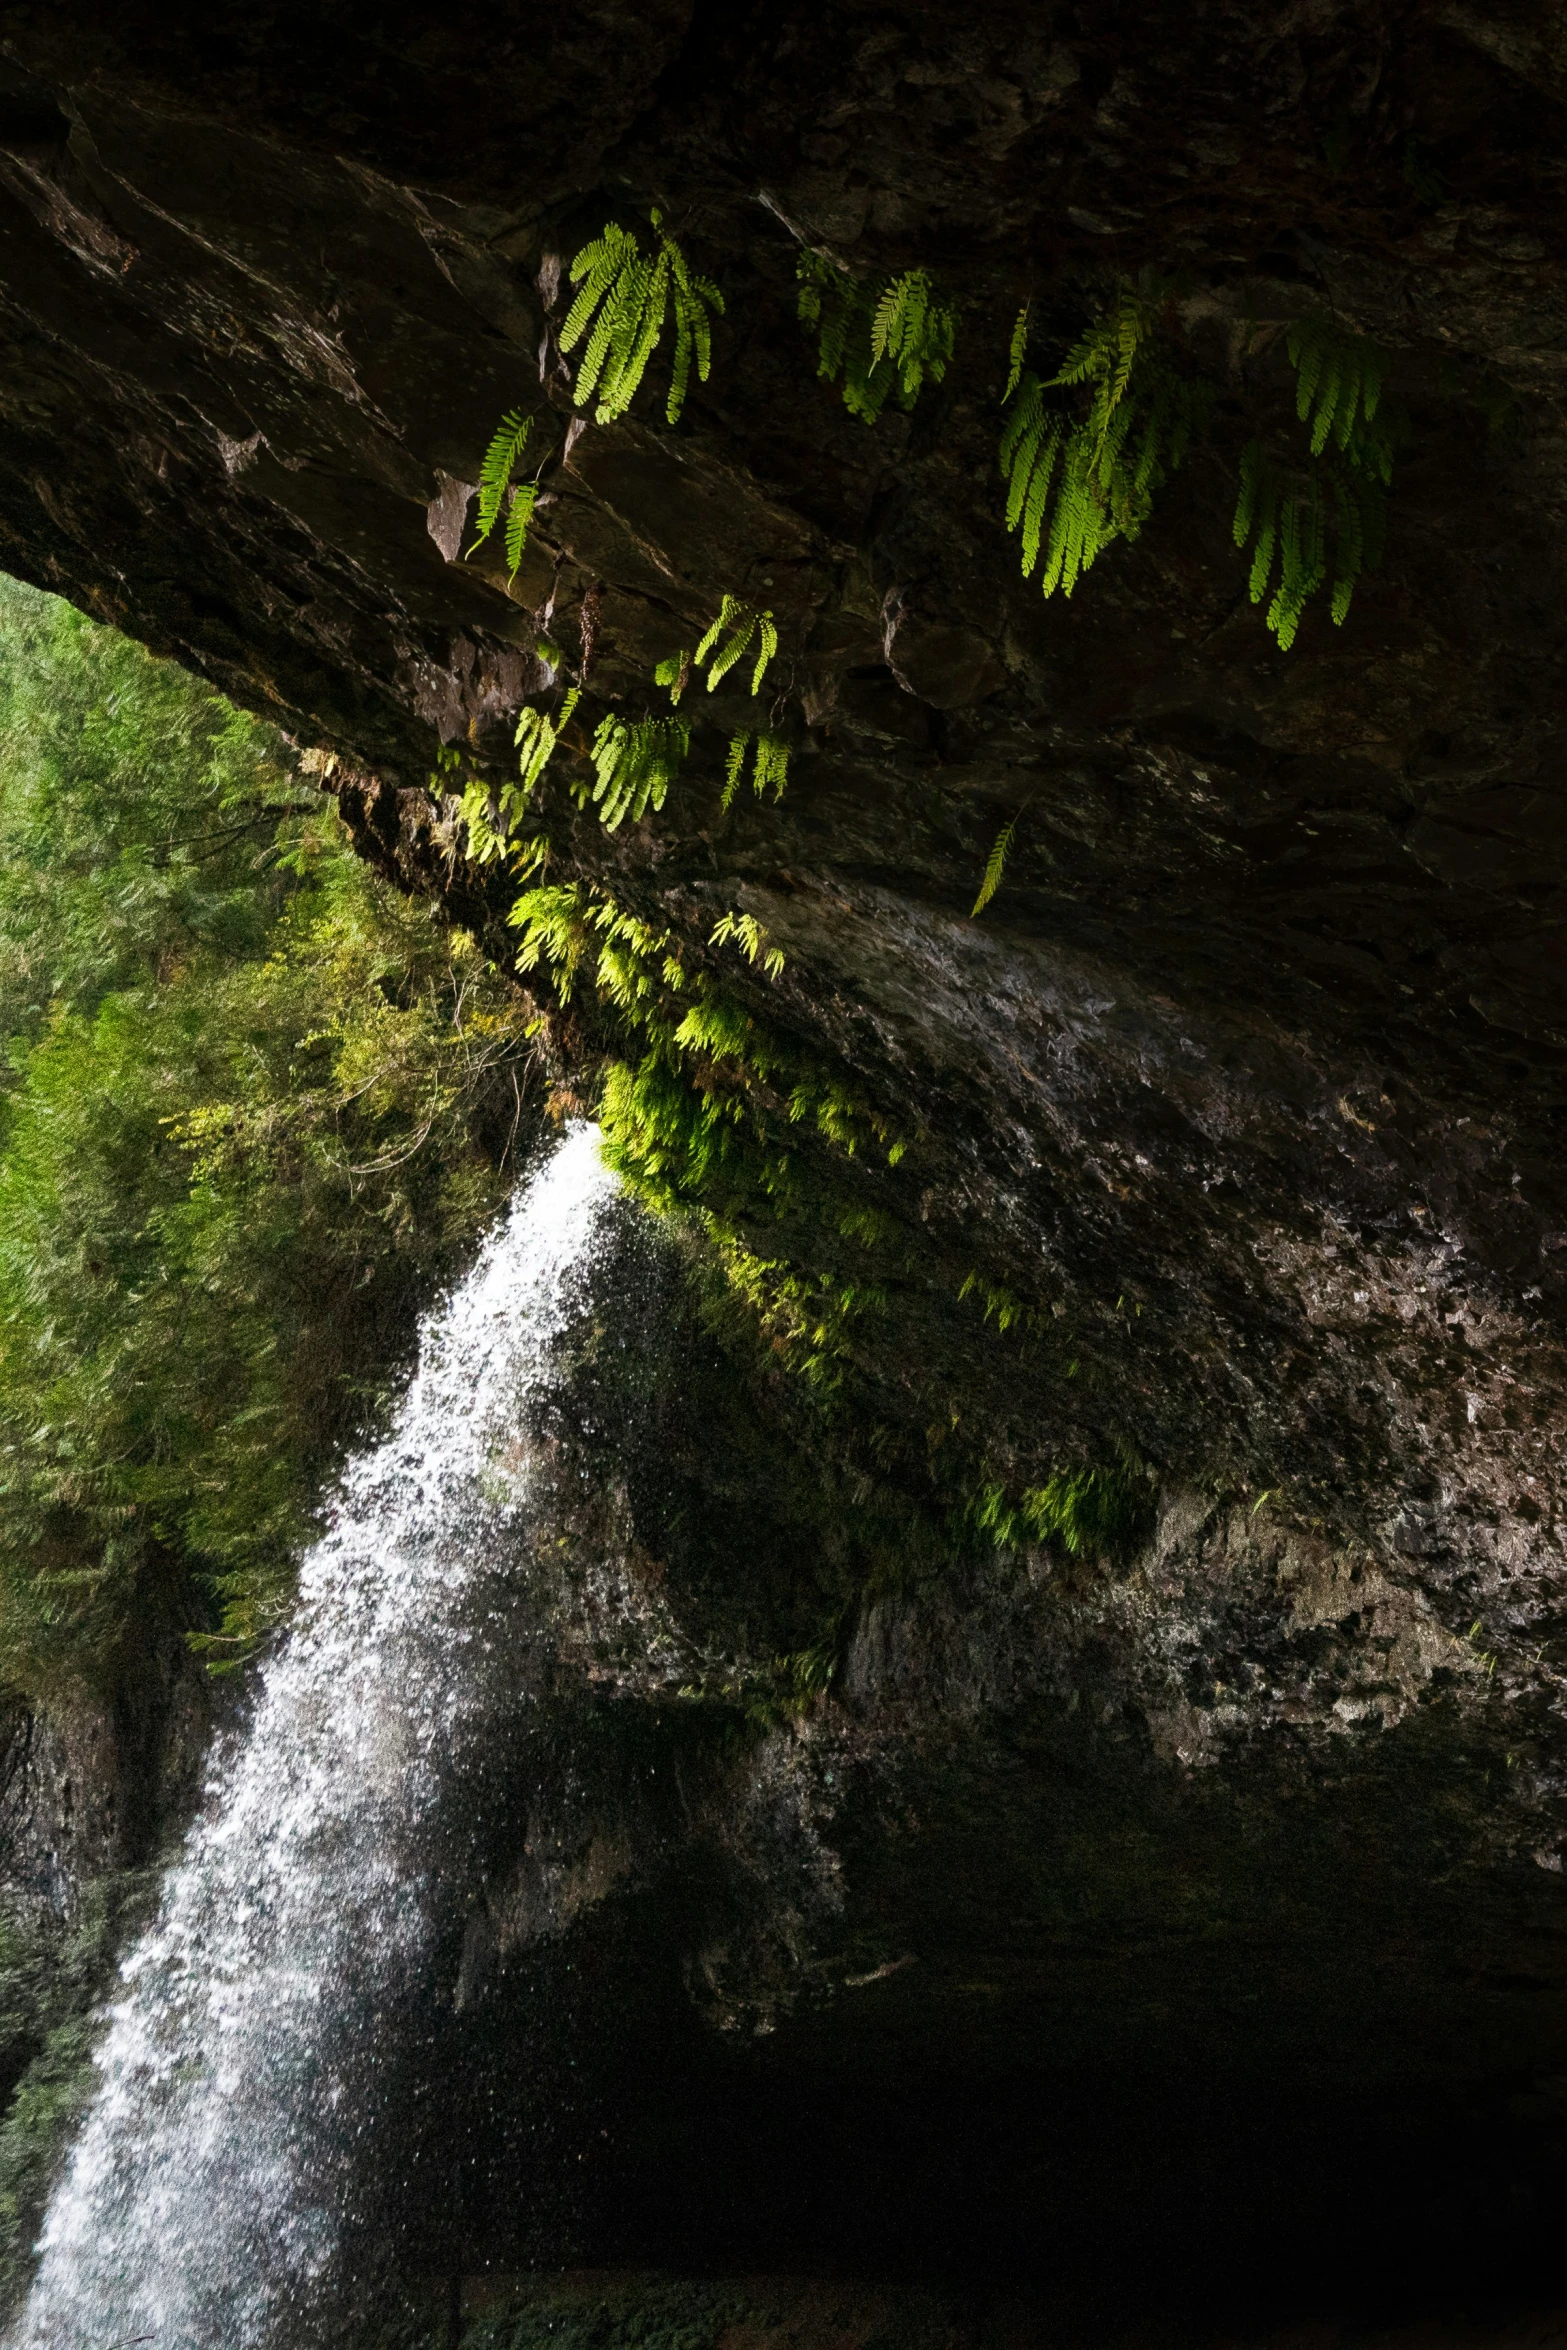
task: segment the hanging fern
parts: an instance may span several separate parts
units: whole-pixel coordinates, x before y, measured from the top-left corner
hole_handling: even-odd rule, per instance
[[[1315,316],[1290,328],[1286,350],[1297,372],[1296,415],[1311,427],[1308,458],[1297,464],[1277,463],[1255,439],[1242,454],[1233,532],[1236,545],[1253,550],[1248,589],[1253,604],[1268,598],[1266,623],[1282,651],[1293,646],[1306,603],[1331,580],[1330,618],[1343,624],[1360,574],[1379,562],[1385,533],[1385,492],[1392,478],[1393,439],[1382,397],[1387,357],[1369,339],[1344,332]]]
[[[771,610],[760,610],[727,594],[723,595],[720,612],[697,647],[693,658],[696,666],[707,666],[707,688],[711,692],[745,655],[755,639],[759,645],[749,690],[753,696],[759,693],[768,665],[778,651],[778,634]]]
[[[629,723],[612,712],[600,722],[594,737],[591,755],[596,777],[590,796],[606,829],[615,831],[627,815],[638,822],[649,807],[659,811],[689,749],[690,731],[685,721],[672,717],[655,717]]]
[[[461,815],[467,831],[469,857],[478,864],[495,861],[509,852],[513,833],[577,705],[580,696],[574,688],[566,693],[554,719],[528,706],[519,715],[515,736],[520,753],[518,782],[496,785],[470,778],[462,796]]]
[[[1344,623],[1359,575],[1380,560],[1385,529],[1385,502],[1381,482],[1358,477],[1343,464],[1316,464],[1302,468],[1276,466],[1255,439],[1243,452],[1233,534],[1238,547],[1253,546],[1248,592],[1255,605],[1273,590],[1265,617],[1281,651],[1293,645],[1306,602],[1332,577],[1330,615],[1335,625]]]
[[[514,484],[514,474],[528,443],[532,422],[514,409],[503,418],[482,460],[478,488],[477,532],[468,554],[469,559],[491,535],[502,514],[506,513],[504,544],[509,573],[514,578],[519,567],[537,494],[537,483]]]
[[[1016,833],[1018,820],[1015,816],[1001,829],[991,850],[979,891],[971,912],[971,919],[977,917],[994,898],[1002,880],[1007,859]]]
[[[941,381],[953,354],[957,322],[956,308],[937,294],[928,272],[919,269],[886,281],[874,294],[842,268],[807,249],[798,261],[800,323],[818,335],[818,377],[830,382],[843,376],[842,397],[849,412],[868,424],[876,421],[890,396],[905,410],[912,408],[925,379]]]
[[[1387,484],[1391,481],[1392,448],[1385,417],[1379,429],[1377,420],[1387,363],[1386,354],[1370,339],[1342,331],[1320,317],[1308,317],[1289,328],[1287,354],[1297,373],[1296,417],[1312,424],[1310,454],[1321,457],[1331,441],[1352,465]]]
[[[917,269],[889,281],[876,302],[871,339],[873,367],[889,361],[897,372],[900,401],[907,407],[913,406],[927,373],[934,382],[942,380],[953,353],[957,323],[955,310],[935,294],[929,274]]]
[[[1003,397],[1003,404],[1010,399],[1020,380],[1026,360],[1031,304],[1025,303],[1015,322],[1009,346],[1009,373]]]
[[[787,782],[789,755],[787,744],[780,737],[764,732],[754,736],[741,732],[732,736],[726,762],[725,783],[721,799],[722,809],[728,810],[743,779],[748,751],[754,743],[752,783],[756,797],[761,798],[770,787],[776,800],[781,798]]]
[[[520,751],[520,799],[525,804],[541,779],[561,735],[576,709],[580,697],[577,688],[566,691],[554,720],[528,706],[519,717],[514,739]]]
[[[745,913],[737,914],[731,911],[721,916],[710,934],[710,945],[732,942],[737,943],[753,965],[761,962],[769,977],[775,979],[783,973],[786,961],[783,951],[770,944],[769,935],[753,914]]]
[[[1022,571],[1030,577],[1043,554],[1042,592],[1068,595],[1110,542],[1138,537],[1163,480],[1182,464],[1193,435],[1205,421],[1212,394],[1176,371],[1159,334],[1159,289],[1146,278],[1140,285],[1123,284],[1111,305],[1094,321],[1054,375],[1046,379],[1025,368],[1027,311],[1014,327],[1007,398],[1017,402],[1001,439],[1000,465],[1008,484],[1006,527],[1021,532]],[[1087,413],[1050,395],[1086,391],[1090,394]]]
[[[662,214],[655,209],[649,214],[656,241],[653,254],[645,255],[635,234],[612,223],[574,258],[569,278],[579,289],[560,334],[561,351],[568,352],[588,334],[573,393],[577,406],[585,406],[597,390],[596,422],[607,423],[626,413],[672,315],[675,329],[675,347],[665,414],[670,425],[678,421],[689,387],[693,365],[700,381],[708,380],[711,354],[710,311],[724,312],[724,301],[716,284],[690,269],[678,243],[661,229]]]

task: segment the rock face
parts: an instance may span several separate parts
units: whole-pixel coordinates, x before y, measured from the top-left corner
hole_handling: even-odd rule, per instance
[[[785,796],[720,804],[726,732],[750,707],[738,676],[696,705],[693,755],[660,814],[608,835],[553,774],[537,801],[557,876],[589,879],[716,968],[715,918],[750,913],[787,957],[776,984],[740,964],[730,983],[910,1144],[898,1169],[854,1177],[897,1241],[792,1229],[794,1261],[886,1293],[852,1338],[854,1382],[823,1446],[839,1476],[886,1479],[938,1558],[937,1498],[1115,1456],[1150,1468],[1155,1532],[1117,1562],[1013,1551],[908,1578],[866,1562],[808,1742],[838,1787],[848,1958],[742,2059],[707,2051],[712,2103],[649,2090],[649,2147],[672,2112],[744,2114],[725,2146],[844,2143],[843,2210],[971,2213],[987,2178],[1018,2244],[1071,2175],[1167,2198],[1186,2173],[1246,2201],[1260,2100],[1302,2112],[1300,2178],[1359,2107],[1363,2180],[1409,2146],[1508,2148],[1496,2210],[1559,2141],[1567,1953],[1562,1496],[1567,808],[1558,771],[1564,482],[1563,28],[1550,6],[1314,5],[628,8],[495,12],[214,6],[195,31],[152,6],[0,8],[0,562],[188,662],[322,754],[364,846],[501,943],[502,885],[465,861],[437,747],[499,780],[518,707],[551,677],[541,635],[585,673],[585,713],[649,707],[650,673],[737,594],[777,614]],[[1146,270],[1214,414],[1136,543],[1113,546],[1068,602],[1021,578],[995,463],[1008,334],[1024,300],[1059,356],[1112,280]],[[1382,345],[1399,426],[1386,552],[1335,628],[1318,598],[1288,654],[1265,631],[1229,528],[1244,444],[1297,430],[1282,325],[1312,313]],[[620,424],[583,422],[559,350],[564,264],[605,223],[656,203],[726,296],[709,378],[671,431],[651,385]],[[867,428],[818,380],[793,305],[802,244],[880,280],[927,267],[960,301],[958,349],[943,384]],[[542,492],[523,565],[461,557],[485,442],[512,405],[530,414]],[[552,1022],[557,1084],[584,1083],[604,1034],[582,1003]],[[756,1517],[735,1524],[719,1618],[746,1616]],[[806,1553],[767,1569],[779,1622],[820,1580]],[[969,915],[997,831],[1017,821],[1001,891]],[[615,1875],[613,1838],[583,1863],[583,1916]],[[923,2149],[901,2169],[865,2151],[881,2126]],[[1146,2164],[1110,2151],[1139,2095]],[[806,1649],[820,1626],[803,1599],[778,1645]],[[1060,2127],[1032,2138],[1045,2075]]]

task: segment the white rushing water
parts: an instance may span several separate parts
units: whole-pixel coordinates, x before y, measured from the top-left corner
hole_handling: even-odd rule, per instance
[[[127,1960],[101,2054],[99,2086],[42,2231],[40,2269],[12,2342],[89,2350],[146,2337],[165,2350],[248,2350],[321,2289],[337,2253],[377,2016],[419,1972],[437,1925],[443,1798],[501,1703],[515,1707],[528,1625],[528,1432],[613,1186],[587,1128],[575,1130],[530,1182],[472,1273],[423,1331],[418,1372],[387,1436],[346,1475],[330,1529],[304,1561],[297,1625],[267,1666],[245,1732],[214,1764],[202,1813],[165,1885],[158,1918]]]

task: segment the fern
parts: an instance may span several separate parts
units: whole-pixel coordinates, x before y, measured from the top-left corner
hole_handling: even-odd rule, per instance
[[[1018,820],[1015,816],[999,832],[988,859],[980,889],[971,912],[971,919],[977,917],[994,898],[1002,880],[1007,859],[1016,833]]]
[[[753,789],[759,799],[770,786],[776,800],[781,798],[787,782],[789,755],[787,744],[779,737],[765,732],[753,736],[740,731],[732,737],[726,761],[725,783],[721,799],[722,810],[728,810],[743,779],[748,749],[754,744]]]
[[[1009,373],[1002,403],[1010,399],[1020,380],[1026,356],[1031,305],[1025,303],[1015,323],[1009,346]]]
[[[1306,604],[1331,580],[1330,618],[1342,626],[1360,573],[1379,562],[1385,533],[1385,492],[1392,478],[1393,442],[1382,398],[1387,358],[1369,339],[1344,333],[1319,318],[1308,318],[1291,327],[1286,348],[1297,373],[1296,415],[1310,430],[1308,459],[1296,465],[1277,464],[1256,439],[1243,451],[1233,529],[1235,544],[1253,551],[1248,586],[1253,604],[1268,599],[1266,623],[1282,651],[1293,646]]]
[[[897,373],[900,400],[907,408],[912,406],[928,373],[933,381],[942,381],[953,353],[957,323],[955,310],[936,295],[929,274],[917,269],[887,282],[874,309],[871,337],[872,367],[890,362]]]
[[[724,312],[723,298],[716,284],[691,270],[677,242],[661,230],[662,215],[655,209],[649,214],[656,241],[652,255],[644,254],[636,235],[612,223],[574,258],[569,278],[579,289],[560,334],[560,348],[567,353],[587,334],[574,392],[575,404],[583,407],[597,391],[596,422],[611,422],[627,411],[672,316],[675,344],[665,414],[670,425],[679,420],[694,369],[700,381],[708,380],[711,356],[710,311]]]
[[[1342,464],[1322,463],[1301,468],[1279,467],[1255,440],[1243,452],[1233,534],[1238,547],[1253,546],[1248,592],[1254,605],[1270,595],[1265,621],[1282,651],[1292,647],[1306,603],[1333,577],[1329,613],[1335,625],[1341,625],[1350,608],[1354,587],[1362,571],[1380,561],[1385,527],[1385,504],[1381,482],[1358,477]]]
[[[707,688],[711,692],[745,655],[754,640],[760,640],[750,688],[752,696],[759,693],[768,664],[777,653],[778,635],[771,610],[761,611],[726,593],[723,597],[720,612],[697,647],[693,658],[695,666],[707,665]],[[667,664],[662,664],[657,674],[662,682]]]
[[[554,720],[528,706],[520,714],[514,738],[520,752],[520,799],[524,805],[540,781],[559,738],[575,711],[580,697],[576,688],[566,692]]]
[[[1288,355],[1297,372],[1297,418],[1312,425],[1310,449],[1314,458],[1322,455],[1331,441],[1353,467],[1389,485],[1391,481],[1392,449],[1385,418],[1380,430],[1376,424],[1387,364],[1385,354],[1368,338],[1342,332],[1320,317],[1308,317],[1290,328],[1287,340]]]
[[[1000,442],[1000,465],[1008,484],[1006,528],[1020,532],[1023,576],[1031,576],[1043,553],[1042,592],[1071,595],[1078,580],[1113,540],[1137,538],[1165,478],[1179,467],[1208,412],[1210,392],[1176,372],[1158,338],[1158,288],[1147,278],[1139,285],[1123,284],[1110,306],[1090,326],[1054,376],[1043,378],[1025,368],[1027,311],[1020,316],[1012,338],[1008,399],[1018,399]],[[1051,393],[1086,391],[1090,394],[1087,412],[1051,400]]]
[[[753,965],[760,961],[770,978],[778,978],[785,967],[785,956],[781,950],[769,944],[768,933],[753,915],[727,912],[719,919],[710,936],[710,944],[716,945],[731,941],[737,942]]]
[[[537,494],[537,484],[514,484],[515,471],[527,446],[532,422],[513,409],[503,419],[486,451],[480,470],[476,537],[468,551],[469,559],[491,535],[503,511],[507,512],[503,543],[510,574],[514,578],[519,567]]]
[[[521,752],[519,780],[496,787],[473,777],[462,794],[461,816],[467,830],[469,859],[482,865],[507,855],[512,847],[512,835],[580,698],[575,689],[568,691],[554,720],[528,706],[519,715],[515,738]]]
[[[615,831],[627,815],[638,822],[649,807],[659,811],[689,748],[690,730],[679,718],[651,718],[629,723],[612,712],[601,721],[594,735],[591,757],[597,778],[590,794],[606,830]]]
[[[928,273],[919,269],[886,281],[874,295],[837,264],[805,249],[798,260],[798,314],[802,325],[818,334],[818,377],[830,382],[843,376],[842,397],[850,413],[867,423],[875,423],[890,396],[906,410],[912,407],[925,379],[942,380],[953,353],[958,318],[954,307],[937,294]]]

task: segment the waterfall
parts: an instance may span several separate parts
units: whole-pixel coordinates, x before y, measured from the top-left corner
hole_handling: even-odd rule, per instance
[[[126,1962],[100,2054],[97,2091],[44,2223],[37,2278],[12,2338],[17,2349],[96,2350],[142,2338],[165,2350],[243,2350],[310,2305],[332,2274],[377,2060],[377,2020],[428,1962],[454,1833],[452,1792],[498,1711],[525,1699],[532,1624],[528,1443],[613,1190],[590,1128],[575,1129],[535,1176],[465,1282],[423,1328],[417,1374],[387,1436],[347,1471],[328,1530],[304,1560],[296,1626],[262,1671],[247,1725],[213,1763],[202,1812],[165,1884],[158,1917]]]

